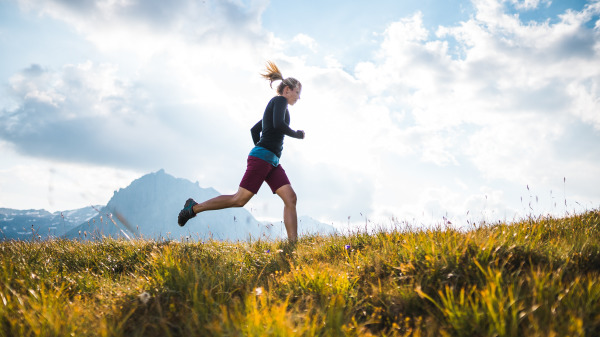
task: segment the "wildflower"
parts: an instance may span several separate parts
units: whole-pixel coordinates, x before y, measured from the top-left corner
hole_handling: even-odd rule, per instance
[[[259,287],[255,288],[255,295],[257,296],[261,296],[263,292],[263,288],[262,287]]]
[[[270,253],[270,249],[268,249],[267,248],[266,253]]]
[[[138,297],[139,301],[143,304],[147,304],[151,296],[146,292],[142,292]]]
[[[352,247],[349,245],[345,245],[345,249],[348,250]]]

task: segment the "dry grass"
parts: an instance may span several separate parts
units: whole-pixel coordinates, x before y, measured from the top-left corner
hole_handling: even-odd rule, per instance
[[[86,243],[62,240],[25,242],[7,241],[0,243],[0,336],[370,336],[600,336],[600,211],[591,212],[562,219],[550,218],[526,219],[517,223],[482,225],[466,231],[444,228],[423,230],[402,228],[374,233],[303,237],[294,247],[282,242],[263,241],[232,243],[211,241],[202,243],[106,240]]]

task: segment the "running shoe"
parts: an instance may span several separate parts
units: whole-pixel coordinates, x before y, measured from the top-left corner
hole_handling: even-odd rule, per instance
[[[185,203],[184,207],[180,212],[178,216],[178,222],[179,226],[183,227],[186,223],[187,221],[196,216],[196,215],[193,210],[193,206],[199,204],[196,202],[191,198],[189,198]]]

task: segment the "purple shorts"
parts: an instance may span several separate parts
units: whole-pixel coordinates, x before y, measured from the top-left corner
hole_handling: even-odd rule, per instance
[[[252,156],[248,156],[247,163],[247,169],[241,181],[240,186],[255,194],[257,194],[263,182],[266,181],[274,194],[281,187],[290,183],[290,182],[284,170],[280,164],[276,167],[266,161]]]

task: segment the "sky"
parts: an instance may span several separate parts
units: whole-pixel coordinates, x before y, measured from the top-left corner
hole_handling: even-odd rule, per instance
[[[483,222],[512,221],[531,216],[559,216],[600,208],[600,1],[500,0],[451,0],[359,1],[177,0],[168,2],[157,0],[0,0],[0,207],[57,211],[106,204],[114,192],[145,174],[161,170],[231,195],[237,191],[252,144],[250,128],[261,119],[265,106],[276,93],[260,75],[269,60],[276,62],[285,77],[296,77],[302,84],[301,100],[289,108],[292,128],[306,131],[305,140],[286,138],[281,162],[298,196],[298,213],[343,228],[348,226],[451,225],[460,227]],[[283,204],[265,185],[245,207],[258,219],[281,221]]]

